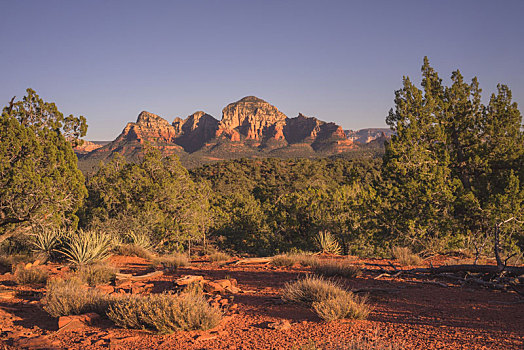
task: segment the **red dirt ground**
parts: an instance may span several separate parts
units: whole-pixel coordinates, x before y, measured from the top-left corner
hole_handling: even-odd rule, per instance
[[[372,294],[369,300],[374,308],[368,319],[363,321],[342,320],[326,323],[306,307],[281,303],[280,291],[284,284],[308,272],[308,267],[277,268],[267,265],[243,266],[224,266],[207,262],[194,262],[191,266],[150,280],[154,285],[153,293],[173,289],[175,279],[183,275],[192,274],[202,275],[207,279],[235,278],[243,292],[234,295],[234,303],[238,304],[238,312],[226,320],[215,332],[178,332],[168,335],[158,335],[144,331],[119,329],[106,319],[77,331],[57,330],[57,319],[45,314],[39,301],[45,291],[42,286],[17,286],[11,274],[0,275],[0,288],[16,289],[18,293],[16,299],[0,300],[0,349],[20,349],[20,339],[40,336],[57,349],[291,349],[315,343],[319,349],[346,349],[350,341],[358,338],[376,340],[398,345],[400,349],[524,349],[524,305],[516,294],[449,284],[445,287],[410,278],[381,278],[375,281],[378,271],[367,271],[357,278],[340,280],[349,288],[379,288],[396,290],[395,293]],[[148,263],[145,259],[114,256],[109,262],[126,272],[141,274],[147,272]],[[275,330],[266,328],[267,323],[288,319],[293,326],[288,330]],[[355,263],[378,262],[384,264],[388,260],[356,260]],[[50,265],[51,272],[58,274],[57,265]],[[441,257],[433,262],[442,262]]]

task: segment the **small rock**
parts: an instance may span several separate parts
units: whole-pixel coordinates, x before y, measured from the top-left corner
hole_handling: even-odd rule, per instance
[[[21,338],[15,341],[14,345],[18,348],[41,349],[48,349],[56,347],[59,343],[56,341],[52,341],[46,336],[38,336],[30,338]]]
[[[100,317],[97,313],[88,313],[87,314],[79,315],[63,316],[59,318],[58,323],[58,327],[60,331],[64,329],[71,330],[82,329],[87,325],[91,325],[95,323]]]
[[[176,280],[175,283],[180,286],[186,286],[195,282],[203,283],[201,282],[204,280],[203,276],[195,275],[186,275]]]
[[[213,282],[219,284],[222,288],[226,289],[232,286],[232,284],[230,280],[226,279],[222,279],[220,280],[216,280]]]
[[[283,319],[285,320],[280,320],[276,322],[270,323],[267,326],[267,328],[278,330],[287,330],[291,328],[291,323],[287,320]]]
[[[228,304],[229,300],[227,299],[221,299],[219,302],[219,304],[223,306]]]
[[[211,334],[203,334],[198,336],[194,339],[197,341],[201,341],[212,340],[217,338],[217,335]]]
[[[16,291],[12,290],[0,290],[0,300],[9,300],[15,298],[16,294]]]
[[[226,289],[229,293],[236,294],[242,291],[238,288],[234,286],[231,286]]]
[[[219,293],[218,294],[225,292],[225,290],[220,284],[210,281],[206,283],[205,283],[203,288],[205,292],[213,294]]]
[[[99,285],[94,288],[106,294],[110,294],[114,292],[115,290],[116,289],[112,286],[108,285]]]

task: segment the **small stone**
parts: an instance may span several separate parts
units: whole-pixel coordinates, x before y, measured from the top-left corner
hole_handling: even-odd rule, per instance
[[[238,288],[234,286],[231,286],[226,289],[226,290],[231,293],[233,294],[237,294],[238,293],[242,291]]]
[[[9,300],[15,298],[16,294],[16,291],[12,290],[0,290],[0,300]]]
[[[203,334],[196,337],[195,340],[200,341],[212,340],[217,338],[217,335],[211,334]]]
[[[232,284],[230,280],[226,279],[222,279],[220,280],[216,280],[213,282],[219,284],[222,288],[227,289],[227,288],[232,286]]]
[[[223,306],[228,304],[229,300],[228,302],[228,299],[221,299],[219,302],[219,304]]]
[[[47,349],[52,348],[57,346],[58,342],[54,342],[50,340],[47,336],[39,336],[35,337],[27,338],[22,338],[15,341],[16,347],[18,348],[41,349]]]
[[[108,285],[99,285],[94,288],[106,294],[110,294],[114,292],[115,290],[116,289],[112,286]]]
[[[278,330],[287,330],[291,328],[291,323],[287,320],[283,319],[285,320],[281,320],[271,323],[270,322],[267,326],[267,328]]]
[[[219,294],[224,292],[225,291],[223,287],[219,284],[211,281],[206,283],[205,283],[203,288],[205,292],[209,293],[214,294],[218,293]]]
[[[195,282],[203,283],[201,282],[204,280],[203,276],[195,275],[186,275],[176,280],[175,283],[180,286],[186,286]]]

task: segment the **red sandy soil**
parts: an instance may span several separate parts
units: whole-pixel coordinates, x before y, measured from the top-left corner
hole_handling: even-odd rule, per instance
[[[94,325],[77,330],[58,330],[57,319],[49,316],[41,307],[40,299],[46,290],[41,286],[17,286],[11,274],[0,275],[0,288],[10,288],[19,291],[15,299],[0,302],[0,349],[20,349],[20,338],[43,337],[57,349],[294,349],[314,343],[318,349],[347,349],[349,341],[361,338],[395,344],[401,349],[524,349],[524,306],[517,294],[476,288],[464,287],[442,281],[447,287],[430,284],[420,279],[404,278],[373,278],[379,275],[379,271],[368,271],[358,278],[340,280],[348,288],[378,288],[398,290],[394,293],[371,294],[369,301],[374,308],[367,320],[341,320],[325,323],[308,308],[282,302],[280,296],[281,289],[287,281],[291,281],[308,272],[304,267],[277,268],[267,265],[244,266],[240,265],[223,266],[203,261],[196,261],[189,267],[181,268],[177,272],[153,278],[149,282],[154,283],[154,293],[173,289],[175,279],[186,274],[202,275],[207,279],[235,278],[243,292],[234,295],[234,303],[238,304],[238,312],[221,324],[218,331],[175,332],[169,335],[159,335],[140,330],[117,329],[110,321],[103,319]],[[145,259],[114,256],[109,262],[126,272],[141,274],[147,272],[148,263]],[[267,329],[266,324],[286,319],[293,325],[289,330]],[[355,263],[373,262],[385,264],[388,260],[356,260]],[[49,265],[50,273],[61,274],[56,265]],[[442,262],[442,258],[435,258],[432,264]]]

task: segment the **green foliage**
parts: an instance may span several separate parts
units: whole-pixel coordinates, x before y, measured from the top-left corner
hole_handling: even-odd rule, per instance
[[[87,128],[84,117],[64,117],[53,103],[44,102],[33,90],[29,89],[23,99],[4,108],[0,120],[0,242],[18,233],[25,233],[32,227],[58,227],[62,225],[75,226],[78,220],[75,214],[87,194],[82,173],[77,168],[77,159],[71,147],[78,142],[79,137],[84,136]]]
[[[153,294],[146,296],[127,296],[116,299],[111,305],[107,313],[108,317],[117,325],[124,328],[147,329],[162,333],[171,333],[178,330],[207,330],[217,326],[222,317],[221,312],[217,309],[210,306],[205,299],[202,294],[192,293],[178,294],[180,295],[157,294]]]
[[[66,257],[66,259],[75,265],[84,265],[101,261],[102,260],[109,256],[111,249],[112,238],[108,235],[101,232],[90,230],[77,230],[79,231],[69,233],[65,241],[64,248],[59,251]]]
[[[329,231],[319,231],[318,235],[316,240],[318,245],[323,253],[331,254],[335,255],[339,255],[342,253],[342,249],[340,245]]]
[[[25,264],[21,264],[16,267],[14,274],[15,280],[18,284],[26,285],[24,284],[41,284],[46,282],[48,278],[48,272],[43,268],[38,266],[34,267],[25,268]]]
[[[207,219],[206,209],[207,205],[203,194],[190,178],[187,170],[182,167],[176,156],[162,158],[159,151],[150,150],[143,157],[141,163],[129,163],[119,156],[103,167],[88,181],[89,199],[84,215],[85,222],[98,223],[99,227],[109,226],[114,230],[118,230],[120,234],[134,235],[132,239],[137,239],[136,233],[140,232],[141,241],[145,235],[154,243],[163,242],[168,248],[178,244],[201,238],[205,230]]]
[[[452,86],[445,86],[426,58],[422,70],[422,90],[415,87],[408,78],[404,78],[404,87],[396,92],[395,109],[390,112],[387,122],[396,133],[386,145],[382,175],[385,182],[383,188],[385,223],[390,237],[401,244],[421,248],[426,246],[428,241],[444,243],[443,248],[448,248],[462,244],[471,244],[479,253],[487,240],[492,242],[496,231],[500,231],[502,246],[511,249],[522,249],[524,212],[523,168],[524,136],[522,129],[522,117],[515,102],[511,101],[511,92],[507,86],[499,84],[497,94],[492,95],[487,105],[481,104],[481,90],[475,77],[470,84],[466,83],[458,70],[451,74]],[[515,218],[503,228],[498,224],[511,218]]]
[[[109,297],[96,289],[88,289],[79,278],[74,277],[67,279],[53,279],[48,281],[46,289],[46,295],[43,301],[44,305],[44,310],[54,317],[83,314],[90,312],[95,312],[103,315],[109,304]]]
[[[253,160],[244,159],[218,163],[191,170],[196,182],[207,181],[215,194],[211,198],[211,209],[214,215],[214,223],[210,229],[210,236],[225,248],[266,256],[295,249],[309,250],[314,245],[317,233],[322,230],[330,230],[342,244],[348,244],[359,239],[370,240],[376,228],[368,209],[376,200],[376,192],[370,185],[377,179],[379,163],[373,159],[356,159],[350,160],[341,158],[312,160],[304,159],[285,160],[268,158]]]
[[[114,281],[119,270],[112,266],[105,264],[94,264],[88,265],[80,266],[77,272],[77,276],[84,282],[93,287],[97,285],[110,283],[110,282]]]

